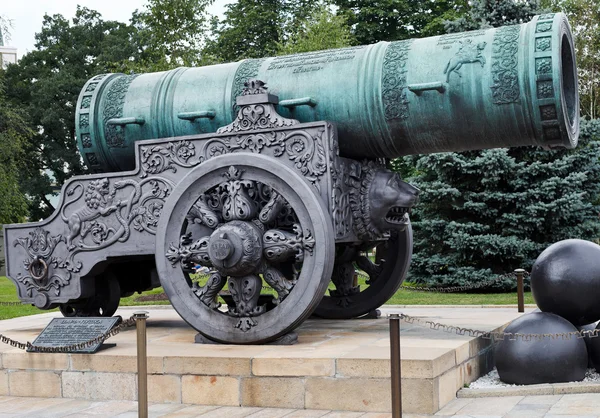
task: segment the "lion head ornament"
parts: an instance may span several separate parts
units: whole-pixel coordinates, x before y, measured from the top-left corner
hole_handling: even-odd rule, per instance
[[[373,163],[368,163],[363,166],[361,177],[360,186],[355,189],[350,198],[355,232],[360,239],[372,239],[392,230],[404,230],[409,222],[409,213],[418,200],[419,189],[401,180],[399,175]]]

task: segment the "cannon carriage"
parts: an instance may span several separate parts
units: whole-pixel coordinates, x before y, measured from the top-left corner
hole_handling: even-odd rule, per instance
[[[409,214],[419,192],[386,168],[386,161],[399,155],[523,145],[575,147],[579,126],[576,71],[570,30],[563,14],[549,14],[518,26],[283,57],[141,75],[104,74],[87,81],[78,100],[76,120],[79,149],[93,174],[73,178],[63,186],[59,207],[52,217],[41,222],[4,226],[8,276],[15,282],[21,301],[46,309],[59,306],[64,315],[82,316],[113,315],[122,296],[162,285],[177,313],[208,339],[228,343],[266,343],[289,333],[312,313],[329,318],[360,317],[384,303],[397,291],[407,272],[413,247]],[[203,278],[193,274],[194,265],[208,266],[210,274]],[[369,279],[364,283],[355,282],[357,269]]]

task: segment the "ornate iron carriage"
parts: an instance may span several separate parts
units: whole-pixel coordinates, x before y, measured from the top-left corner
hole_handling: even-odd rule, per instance
[[[569,28],[563,14],[541,16],[525,25],[396,43],[386,43],[327,52],[136,76],[106,75],[94,77],[84,86],[77,105],[77,134],[82,155],[95,174],[73,178],[64,185],[58,211],[42,222],[4,226],[8,276],[15,282],[21,301],[46,309],[59,306],[64,315],[113,315],[122,296],[162,285],[177,313],[210,340],[229,343],[265,343],[290,332],[312,313],[329,318],[350,318],[364,315],[387,301],[399,289],[411,261],[412,237],[409,214],[419,192],[385,167],[386,159],[405,154],[532,144],[573,147],[578,133],[577,79]],[[202,277],[192,274],[195,265],[208,266],[211,274]],[[268,82],[285,99],[280,102],[257,77]],[[356,269],[363,270],[366,282],[357,282]]]

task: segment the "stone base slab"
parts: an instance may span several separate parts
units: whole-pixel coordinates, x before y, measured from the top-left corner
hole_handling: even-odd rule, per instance
[[[391,403],[389,327],[386,315],[393,312],[426,318],[451,325],[488,330],[499,329],[518,316],[517,309],[414,308],[382,308],[383,317],[379,319],[341,320],[308,319],[298,330],[298,344],[291,346],[264,345],[260,346],[209,345],[194,344],[195,332],[170,308],[150,308],[148,324],[148,348],[149,402],[233,406],[355,411],[368,412],[389,412]],[[51,354],[27,353],[6,345],[0,346],[0,396],[60,397],[93,400],[136,400],[137,393],[135,329],[131,329],[110,339],[118,346],[92,354]],[[434,413],[455,398],[459,389],[491,370],[493,363],[491,341],[436,331],[416,325],[401,323],[402,395],[404,413]],[[0,333],[21,341],[32,341],[56,314],[43,314],[33,316],[0,321]],[[135,308],[121,308],[118,314],[128,318]]]

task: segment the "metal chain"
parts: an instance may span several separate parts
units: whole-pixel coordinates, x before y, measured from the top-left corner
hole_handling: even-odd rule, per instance
[[[15,306],[19,305],[26,306],[26,305],[20,302],[0,302],[0,306]]]
[[[127,328],[135,326],[136,321],[133,315],[128,319],[123,321],[117,326],[99,336],[84,342],[74,344],[66,346],[56,347],[46,347],[34,345],[29,342],[23,343],[12,339],[1,334],[0,335],[0,342],[4,343],[23,350],[28,350],[45,353],[61,353],[74,351],[83,349],[102,342],[111,337],[116,335]]]
[[[448,325],[411,316],[404,314],[400,314],[400,319],[409,324],[416,324],[424,327],[428,327],[432,329],[459,335],[467,335],[471,337],[480,337],[491,340],[496,341],[508,340],[513,341],[520,339],[524,341],[540,341],[546,338],[555,339],[569,340],[574,337],[579,338],[586,338],[584,337],[594,338],[600,336],[600,330],[596,329],[592,330],[585,330],[562,333],[549,333],[539,334],[533,333],[529,334],[491,331],[485,331]]]

